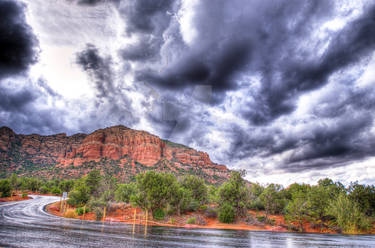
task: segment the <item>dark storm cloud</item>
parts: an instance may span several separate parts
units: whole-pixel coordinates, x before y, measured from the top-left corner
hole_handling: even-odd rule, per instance
[[[57,95],[50,87],[40,80],[38,85],[33,83],[27,77],[27,69],[38,60],[38,42],[30,26],[26,23],[25,14],[26,6],[19,1],[11,0],[2,0],[0,3],[0,14],[1,18],[0,25],[0,125],[9,126],[19,132],[30,133],[30,132],[49,133],[64,131],[64,127],[60,121],[61,111],[52,110],[44,110],[39,108],[38,101],[43,98],[52,95]]]
[[[3,87],[0,87],[1,91],[0,92],[0,110],[3,111],[12,112],[16,112],[21,110],[26,106],[32,103],[36,98],[37,100],[37,96],[34,92],[24,88],[18,91],[7,89]]]
[[[170,14],[176,7],[173,0],[129,0],[131,1],[122,2],[118,5],[118,9],[126,24],[126,32],[128,36],[136,36],[138,41],[138,42],[123,49],[120,53],[125,60],[136,61],[147,61],[153,59],[159,55],[161,47],[165,41],[163,37],[163,33],[169,26],[172,18]]]
[[[100,55],[98,50],[95,46],[91,44],[87,44],[86,49],[81,52],[77,54],[77,62],[83,69],[83,70],[87,72],[95,83],[95,87],[99,94],[99,97],[106,97],[114,91],[113,80],[113,72],[111,66],[112,62],[110,57],[105,58]]]
[[[215,91],[222,91],[235,88],[234,77],[241,69],[246,67],[250,54],[250,46],[247,40],[238,40],[222,44],[222,46],[217,49],[210,49],[205,55],[191,54],[161,73],[156,73],[152,71],[144,71],[138,72],[137,79],[143,81],[150,82],[161,87],[171,89],[180,89],[189,85],[211,85]]]
[[[98,122],[98,120],[103,118],[110,122],[112,121],[116,124],[124,124],[130,126],[139,121],[134,115],[134,111],[132,108],[132,101],[122,90],[122,82],[116,82],[116,73],[113,68],[113,63],[110,56],[106,57],[100,54],[99,50],[93,44],[87,44],[85,49],[77,54],[76,63],[81,66],[83,70],[87,72],[94,84],[94,87],[97,92],[96,106],[98,109],[102,107],[102,113],[93,113],[90,118],[93,122]],[[91,131],[93,125],[89,124],[82,127],[85,131],[89,128]],[[93,126],[101,127],[97,124]]]
[[[121,1],[122,0],[65,0],[67,1],[71,3],[72,3],[84,6],[95,6],[99,4],[108,4],[117,3]]]
[[[290,130],[283,130],[286,128],[282,124],[274,127],[239,128],[238,126],[233,126],[231,132],[231,148],[228,153],[228,157],[232,159],[245,159],[254,156],[265,158],[269,158],[287,151],[292,152],[277,166],[289,172],[299,172],[319,168],[321,169],[336,166],[343,166],[354,161],[358,161],[375,155],[374,147],[375,143],[375,137],[370,130],[374,124],[374,119],[373,110],[375,106],[375,90],[371,86],[360,89],[353,87],[349,87],[342,89],[338,89],[319,101],[312,111],[313,117],[305,121],[304,130],[297,132]],[[351,83],[346,80],[342,83],[346,85]],[[304,120],[297,120],[297,125]],[[337,96],[339,90],[340,92],[340,97]]]
[[[23,73],[28,69],[30,65],[36,62],[37,58],[37,40],[32,32],[31,27],[26,23],[24,14],[25,6],[19,2],[14,0],[2,0],[0,3],[0,14],[1,18],[0,27],[0,80],[6,77]]]
[[[125,2],[121,9],[121,13],[122,13],[127,25],[127,32],[131,34],[132,33],[153,33],[156,29],[160,31],[161,27],[168,25],[170,17],[168,18],[166,11],[170,10],[174,1],[172,0],[131,0]]]
[[[48,91],[41,83],[35,84],[28,80],[23,78],[24,82],[23,86],[15,88],[0,84],[0,126],[9,126],[17,132],[20,133],[31,133],[50,134],[62,132],[66,132],[68,130],[64,125],[63,117],[67,114],[63,111],[58,109],[44,108],[45,103],[44,100],[50,96]]]
[[[373,7],[361,17],[348,25],[341,31],[333,37],[325,53],[311,62],[299,63],[288,58],[288,61],[279,61],[283,63],[275,70],[267,69],[263,71],[262,89],[259,97],[256,98],[258,104],[255,113],[251,111],[243,113],[243,116],[251,120],[256,124],[260,124],[271,121],[280,116],[289,113],[295,109],[295,101],[301,94],[321,87],[327,83],[330,76],[370,55],[375,47],[375,7]]]

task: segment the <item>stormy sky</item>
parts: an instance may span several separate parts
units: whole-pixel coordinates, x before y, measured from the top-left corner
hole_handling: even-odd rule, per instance
[[[45,135],[64,132],[70,135],[79,132],[89,133],[97,129],[120,124],[135,129],[145,130],[166,139],[208,152],[212,160],[234,169],[247,169],[247,180],[263,183],[281,183],[285,185],[294,182],[314,183],[321,178],[327,177],[344,182],[375,183],[375,2],[371,0],[212,0],[0,0],[0,126],[8,126],[18,133],[37,133]]]

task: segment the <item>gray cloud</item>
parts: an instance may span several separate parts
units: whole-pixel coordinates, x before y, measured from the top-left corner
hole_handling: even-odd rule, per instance
[[[10,0],[4,0],[0,2],[0,13],[2,20],[0,23],[0,80],[4,78],[26,72],[30,65],[36,62],[38,54],[37,51],[37,47],[38,43],[36,38],[32,31],[31,27],[26,22],[24,12],[25,6],[18,1]]]
[[[367,86],[359,85],[358,81],[375,50],[375,5],[368,2],[364,11],[345,24],[343,28],[323,29],[325,23],[338,17],[352,16],[354,12],[351,5],[347,10],[338,9],[341,2],[331,0],[325,1],[280,0],[275,1],[217,0],[214,5],[211,1],[198,1],[191,12],[194,37],[186,43],[180,19],[184,5],[182,1],[136,0],[125,1],[109,0],[70,0],[74,4],[88,7],[111,3],[111,11],[117,11],[124,24],[123,35],[134,43],[123,45],[117,52],[118,59],[105,54],[102,44],[88,44],[85,49],[76,54],[76,62],[86,72],[97,95],[93,102],[78,101],[66,102],[67,106],[75,106],[77,110],[59,110],[47,112],[37,103],[51,97],[55,99],[62,97],[42,80],[13,91],[2,84],[0,106],[3,123],[27,131],[36,130],[41,124],[41,132],[51,132],[74,126],[75,130],[87,132],[110,125],[123,124],[136,127],[140,119],[150,124],[150,129],[161,136],[207,151],[221,163],[232,165],[243,160],[251,170],[258,163],[267,164],[267,173],[272,168],[292,172],[299,172],[343,166],[374,155],[373,151],[375,136],[372,131],[374,124],[375,91],[372,83]],[[25,72],[36,57],[34,49],[37,43],[34,36],[18,35],[25,59],[14,51],[15,62],[9,61],[5,63],[9,68],[3,67],[0,60],[0,78]],[[0,26],[0,31],[9,26],[23,34],[28,34],[31,30],[24,21],[22,5],[5,0],[0,5],[19,6],[11,13],[23,22],[17,26],[12,18],[7,18],[9,25]],[[134,76],[134,85],[124,84],[123,80]],[[145,115],[133,107],[140,106],[150,110]],[[133,105],[136,97],[142,98],[140,105]],[[301,102],[304,96],[309,100]],[[35,113],[32,119],[28,113]],[[132,99],[132,93],[138,94]]]

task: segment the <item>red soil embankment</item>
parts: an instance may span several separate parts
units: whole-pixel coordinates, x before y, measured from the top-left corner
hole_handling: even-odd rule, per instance
[[[32,198],[28,196],[24,197],[23,197],[19,195],[16,195],[8,197],[0,198],[0,202],[6,202],[15,201],[19,201],[31,199]]]
[[[283,215],[268,215],[268,218],[274,221],[274,225],[264,224],[254,224],[254,225],[247,223],[245,219],[239,219],[234,223],[228,224],[220,223],[218,218],[209,218],[199,211],[197,212],[192,212],[181,215],[180,216],[176,215],[166,217],[165,220],[159,221],[153,220],[150,214],[147,223],[151,226],[166,226],[171,227],[194,228],[217,229],[247,230],[260,231],[292,232],[288,227],[288,226]],[[141,210],[143,209],[131,207],[130,205],[118,204],[114,208],[107,210],[106,217],[101,221],[116,222],[121,222],[129,224],[139,224],[143,225],[146,223],[145,218],[145,212]],[[335,231],[322,227],[315,227],[307,221],[303,223],[304,231],[308,233],[335,233]],[[61,202],[57,202],[47,206],[46,209],[51,214],[63,217],[68,217],[60,211]],[[92,211],[83,215],[79,216],[75,214],[73,218],[84,220],[96,220],[96,216]],[[258,216],[263,216],[266,214],[261,211],[249,211],[249,214],[255,218]],[[198,224],[187,224],[189,218],[196,218]],[[67,206],[65,212],[66,214],[69,210],[71,213],[76,209],[70,206]],[[136,210],[136,219],[134,222],[134,213]],[[375,229],[369,233],[375,234]]]

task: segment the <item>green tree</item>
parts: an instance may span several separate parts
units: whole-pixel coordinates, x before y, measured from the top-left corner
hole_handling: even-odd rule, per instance
[[[89,190],[90,194],[97,196],[98,186],[99,188],[100,182],[102,178],[100,174],[100,171],[96,170],[91,170],[87,175],[85,180],[85,184],[86,184]]]
[[[285,209],[286,209],[286,213],[285,217],[287,221],[297,222],[299,227],[300,231],[304,231],[303,226],[303,221],[309,218],[309,204],[307,196],[307,193],[302,191],[298,191],[293,194],[293,198],[289,202]]]
[[[12,187],[12,188],[17,190],[19,187],[20,186],[18,178],[16,174],[14,173],[13,172],[9,179],[10,183]]]
[[[259,197],[262,193],[264,191],[264,187],[257,183],[253,183],[250,185],[249,192],[249,209],[258,210],[264,210],[264,206],[262,202],[259,198]]]
[[[368,218],[366,218],[365,214],[361,211],[357,203],[351,201],[349,197],[345,193],[341,193],[336,200],[332,200],[329,205],[328,211],[331,215],[335,217],[335,221],[338,227],[342,229],[346,233],[354,233],[360,230],[367,230],[371,227],[371,223]]]
[[[130,183],[128,184],[119,184],[117,189],[115,192],[115,200],[118,202],[122,202],[129,203],[131,198],[131,196],[136,194],[136,184],[134,183]]]
[[[246,215],[247,209],[249,202],[249,191],[246,186],[245,181],[242,177],[240,172],[232,172],[231,176],[228,182],[224,183],[219,189],[219,203],[220,207],[225,204],[228,204],[233,207],[237,216],[242,216]]]
[[[147,172],[136,176],[137,194],[132,197],[132,201],[137,205],[144,209],[150,210],[161,209],[165,208],[168,203],[172,202],[173,197],[178,190],[178,186],[177,181],[174,175],[170,174],[162,173],[157,173],[153,171],[149,171]]]
[[[207,185],[208,197],[208,201],[211,203],[215,203],[219,202],[218,195],[218,188],[216,186],[210,185],[208,187]]]
[[[285,192],[282,192],[282,186],[277,184],[269,184],[271,185],[267,186],[259,197],[260,200],[264,206],[266,213],[266,217],[270,214],[277,214],[281,213],[284,208],[286,204]]]
[[[69,192],[73,189],[74,185],[74,180],[62,180],[61,182],[60,180],[59,187],[60,188],[62,192]]]
[[[236,215],[235,210],[229,203],[225,203],[221,205],[219,209],[219,221],[223,223],[230,223],[234,222],[235,218]]]
[[[79,207],[84,205],[89,201],[90,197],[90,191],[89,187],[85,184],[84,180],[80,179],[76,181],[73,191],[72,190],[69,194],[68,204]]]
[[[11,196],[12,186],[9,180],[7,179],[2,179],[4,180],[0,180],[0,189],[1,197],[7,197]]]
[[[375,214],[375,189],[374,185],[369,186],[357,184],[359,183],[357,182],[353,183],[349,186],[349,193],[350,191],[349,198],[354,202],[356,202],[361,211],[362,212],[363,212],[368,216],[374,216]]]
[[[196,176],[191,175],[183,177],[180,183],[181,187],[191,192],[191,196],[192,200],[197,202],[199,206],[200,205],[207,203],[208,198],[208,194],[206,184],[205,186],[204,180]]]

